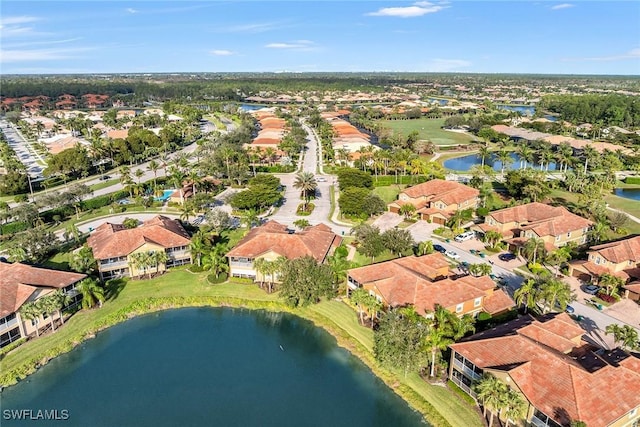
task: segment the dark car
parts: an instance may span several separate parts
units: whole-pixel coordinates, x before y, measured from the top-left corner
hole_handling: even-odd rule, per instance
[[[568,305],[567,304],[565,311],[565,312],[569,314],[573,314],[575,311],[575,310],[572,306]]]
[[[509,253],[503,253],[498,256],[499,260],[507,262],[513,260],[517,259],[517,257],[515,254]]]
[[[440,245],[436,244],[433,247],[434,250],[441,253],[445,253],[446,251],[446,249]]]

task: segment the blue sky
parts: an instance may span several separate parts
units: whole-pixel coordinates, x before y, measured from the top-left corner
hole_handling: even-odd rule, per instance
[[[640,2],[634,1],[517,1],[403,2],[392,0],[362,1],[201,1],[195,2],[141,1],[47,1],[3,0],[0,11],[0,72],[4,74],[51,73],[180,72],[313,71],[397,71],[430,72],[611,74],[640,75]]]

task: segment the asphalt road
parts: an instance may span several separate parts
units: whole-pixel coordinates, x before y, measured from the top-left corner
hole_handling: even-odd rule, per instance
[[[42,173],[45,167],[37,162],[38,160],[43,161],[31,148],[29,143],[25,140],[19,131],[18,131],[5,120],[0,120],[0,128],[7,139],[9,146],[15,151],[18,158],[26,167],[29,174],[33,179],[40,179],[44,176]]]

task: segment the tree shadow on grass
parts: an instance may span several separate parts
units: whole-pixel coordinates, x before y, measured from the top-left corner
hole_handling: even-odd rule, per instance
[[[112,279],[107,282],[105,286],[105,297],[107,301],[112,301],[116,299],[119,295],[126,285],[127,281],[124,279]]]

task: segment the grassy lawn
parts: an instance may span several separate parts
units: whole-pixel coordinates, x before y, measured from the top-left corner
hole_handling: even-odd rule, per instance
[[[380,120],[376,122],[394,131],[401,132],[405,137],[414,131],[418,131],[420,139],[428,139],[437,145],[465,145],[470,143],[474,140],[466,134],[447,131],[440,128],[444,125],[445,118],[435,119],[422,118],[411,120]]]
[[[166,299],[154,308],[168,308],[182,300],[187,299],[186,305],[245,305],[251,307],[269,307],[286,311],[275,294],[268,294],[254,285],[229,284],[210,285],[206,281],[206,273],[194,274],[182,269],[176,269],[166,275],[150,280],[112,282],[107,294],[109,298],[102,308],[81,311],[68,320],[57,332],[25,343],[2,360],[3,371],[8,372],[20,367],[26,361],[45,363],[47,358],[55,356],[52,352],[55,348],[69,350],[85,338],[93,336],[94,331],[107,324],[109,319],[117,318],[122,321],[133,316],[127,310],[134,306],[134,312],[144,312],[145,306],[142,302],[150,297]],[[437,418],[443,417],[451,426],[481,426],[482,422],[475,409],[463,401],[452,390],[426,383],[415,374],[411,374],[406,377],[398,373],[394,375],[376,365],[373,359],[373,332],[368,328],[359,325],[356,312],[342,302],[332,300],[291,312],[308,318],[332,332],[339,342],[357,355],[394,389],[410,400],[417,407]],[[439,414],[434,414],[425,401],[432,405]],[[26,374],[29,370],[18,370]]]
[[[365,256],[356,250],[356,252],[353,261],[361,266],[372,264],[371,257]],[[374,263],[391,260],[397,258],[396,254],[391,253],[389,250],[385,250],[382,254],[376,257],[373,262]]]
[[[90,190],[94,191],[100,190],[117,184],[121,181],[118,179],[110,179],[90,186]]]
[[[378,196],[387,203],[395,201],[403,186],[394,185],[392,186],[377,187],[373,189],[373,194]]]

